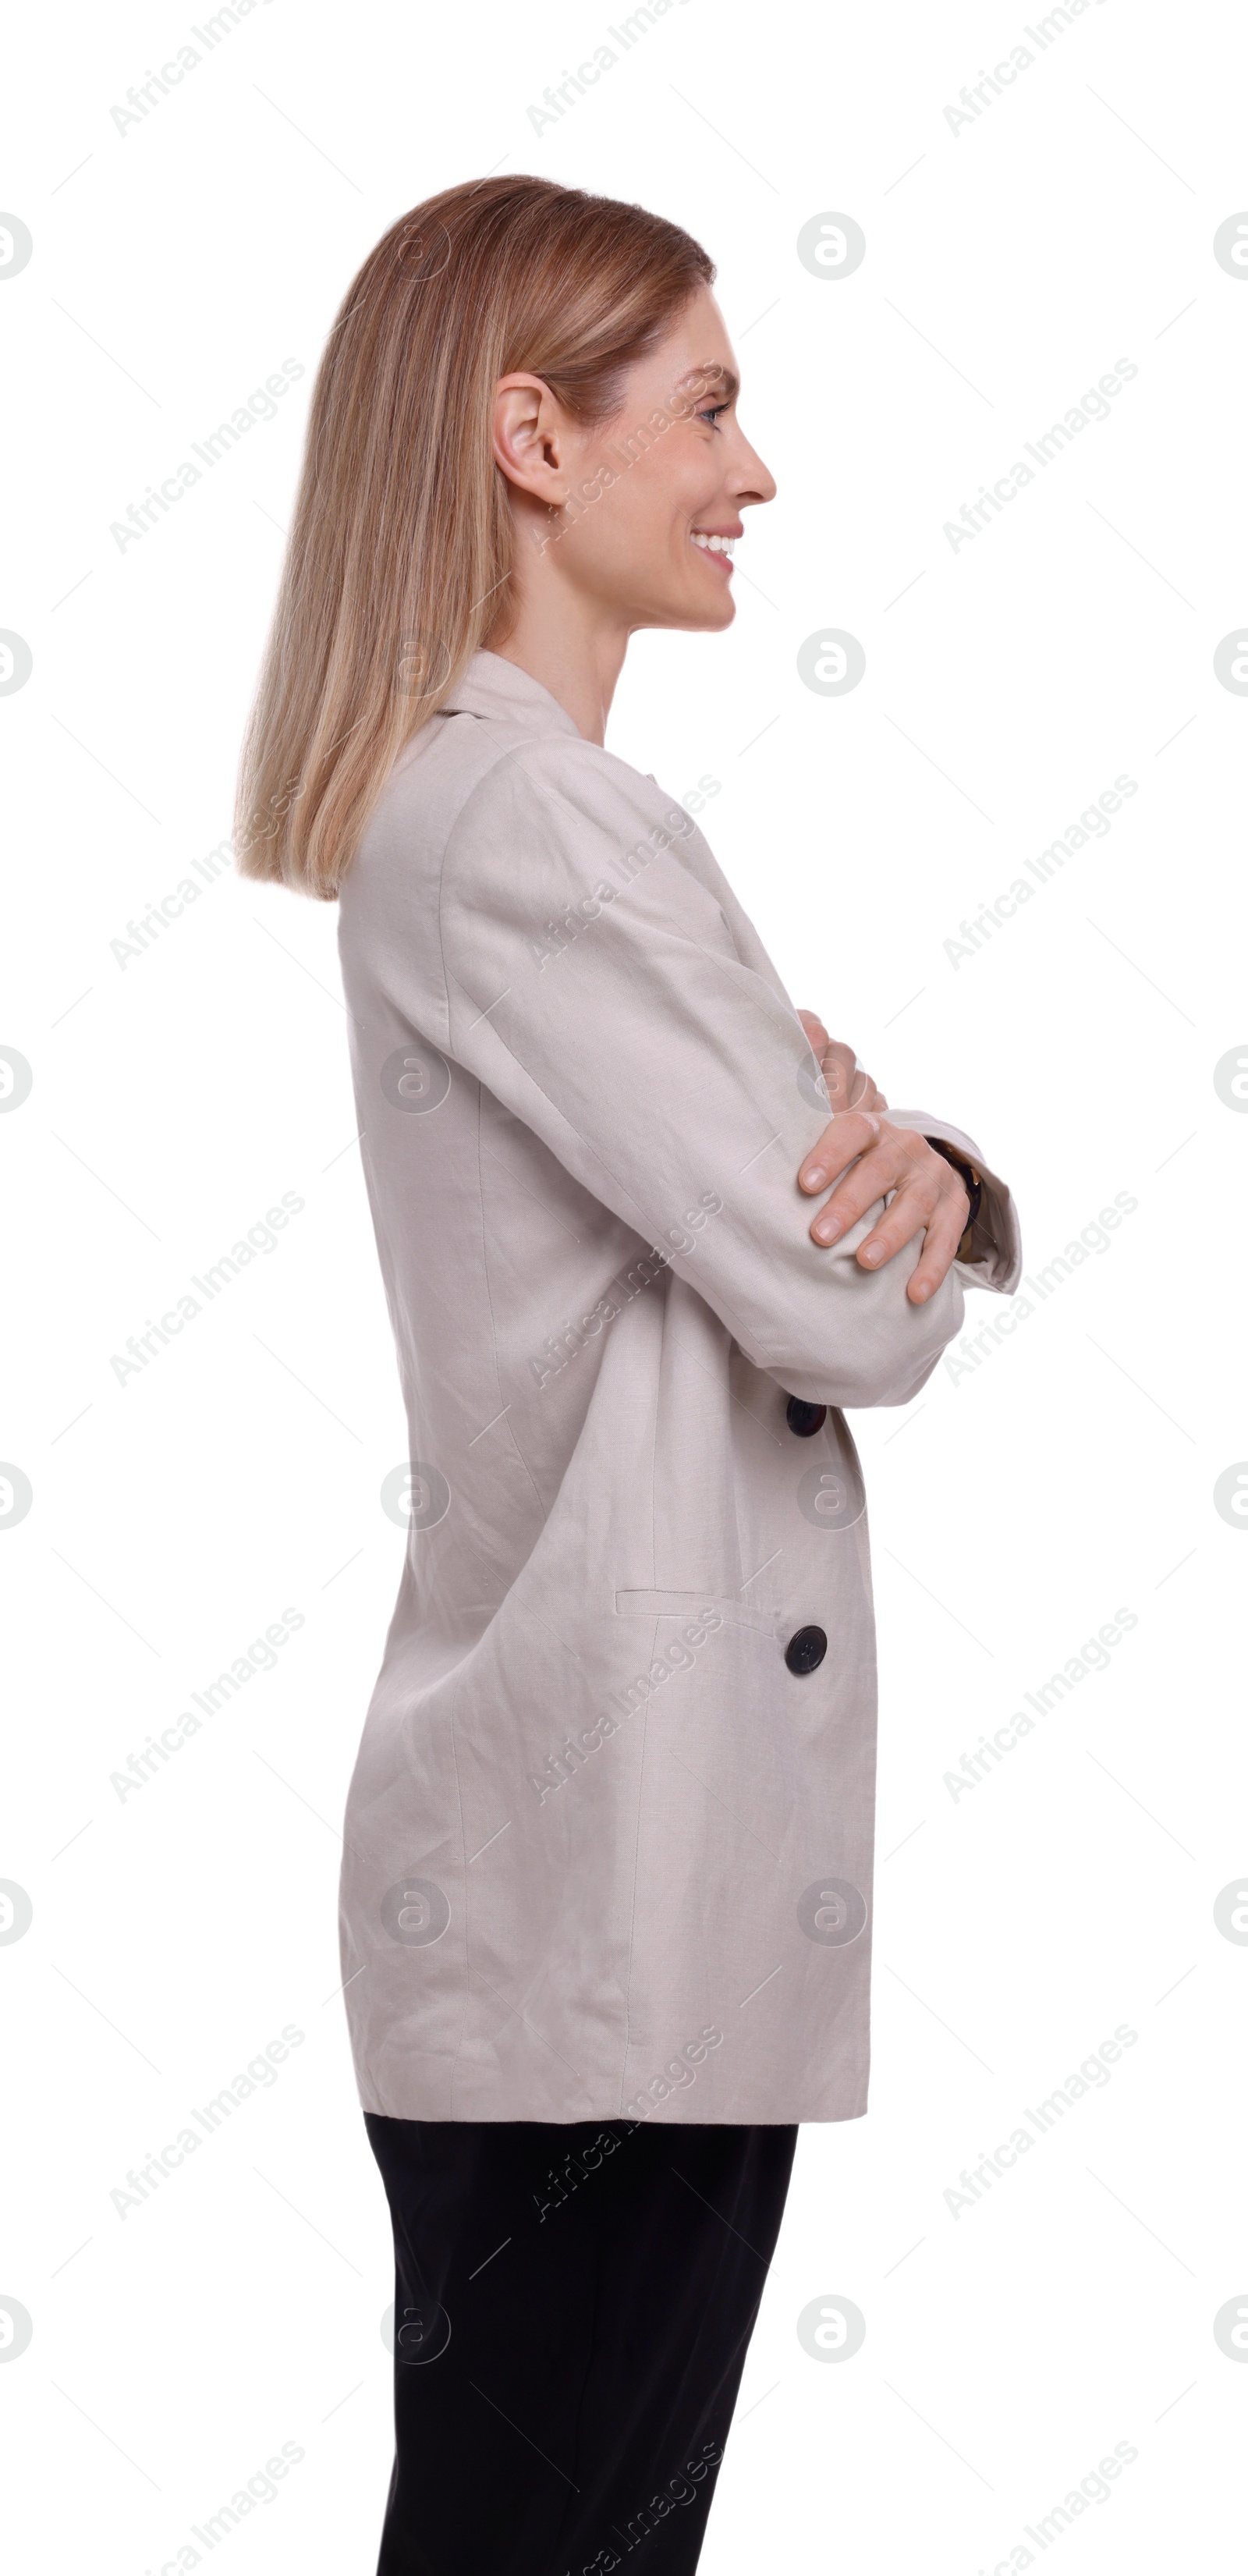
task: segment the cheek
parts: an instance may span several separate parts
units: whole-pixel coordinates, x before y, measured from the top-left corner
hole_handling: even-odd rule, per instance
[[[592,579],[608,578],[644,551],[647,543],[637,475],[608,462],[606,469],[587,467],[574,492],[575,523],[559,539],[559,550],[565,561],[575,560],[582,573]]]
[[[596,596],[612,600],[624,597],[656,611],[692,607],[701,615],[708,608],[706,570],[695,561],[689,528],[724,514],[719,458],[691,445],[677,423],[630,459],[628,442],[638,443],[627,413],[579,468],[573,486],[583,494],[575,525],[560,541],[560,556]]]
[[[722,500],[718,460],[689,444],[688,430],[677,423],[659,437],[641,460],[633,467],[627,479],[635,488],[638,530],[644,525],[653,542],[681,550],[689,544],[689,527],[715,514],[717,503]]]

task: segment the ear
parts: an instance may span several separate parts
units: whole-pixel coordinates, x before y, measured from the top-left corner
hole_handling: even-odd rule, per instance
[[[569,488],[567,451],[570,425],[551,389],[536,375],[517,373],[500,378],[495,392],[493,446],[494,458],[512,485],[553,509],[564,506]]]

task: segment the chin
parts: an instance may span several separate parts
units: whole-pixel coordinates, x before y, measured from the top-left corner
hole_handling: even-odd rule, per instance
[[[737,604],[726,584],[721,597],[708,599],[703,594],[691,599],[687,593],[678,601],[674,596],[662,601],[655,599],[635,617],[635,628],[650,628],[689,632],[717,632],[726,629],[735,619]]]
[[[700,601],[696,608],[680,622],[689,631],[719,632],[733,624],[736,613],[736,601],[727,589],[721,602],[710,604]]]

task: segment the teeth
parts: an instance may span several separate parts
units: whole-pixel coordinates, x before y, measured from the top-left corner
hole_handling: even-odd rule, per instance
[[[736,539],[695,531],[691,531],[692,541],[703,549],[720,553],[732,559]]]

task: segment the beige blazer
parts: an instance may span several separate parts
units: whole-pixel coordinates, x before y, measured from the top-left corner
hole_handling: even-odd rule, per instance
[[[398,762],[341,893],[340,944],[364,1162],[410,1427],[410,1533],[402,1583],[348,1796],[341,1892],[342,1973],[360,2096],[365,2109],[398,2118],[796,2122],[861,2114],[868,2077],[875,1705],[872,1605],[863,1478],[843,1408],[906,1404],[962,1325],[964,1287],[1013,1288],[1022,1262],[1008,1190],[988,1172],[972,1267],[958,1264],[925,1306],[905,1302],[918,1244],[870,1276],[852,1258],[871,1216],[829,1251],[814,1246],[796,1171],[827,1118],[817,1065],[786,991],[688,811],[577,729],[543,687],[485,652]],[[987,1167],[972,1140],[924,1111],[890,1113]]]

